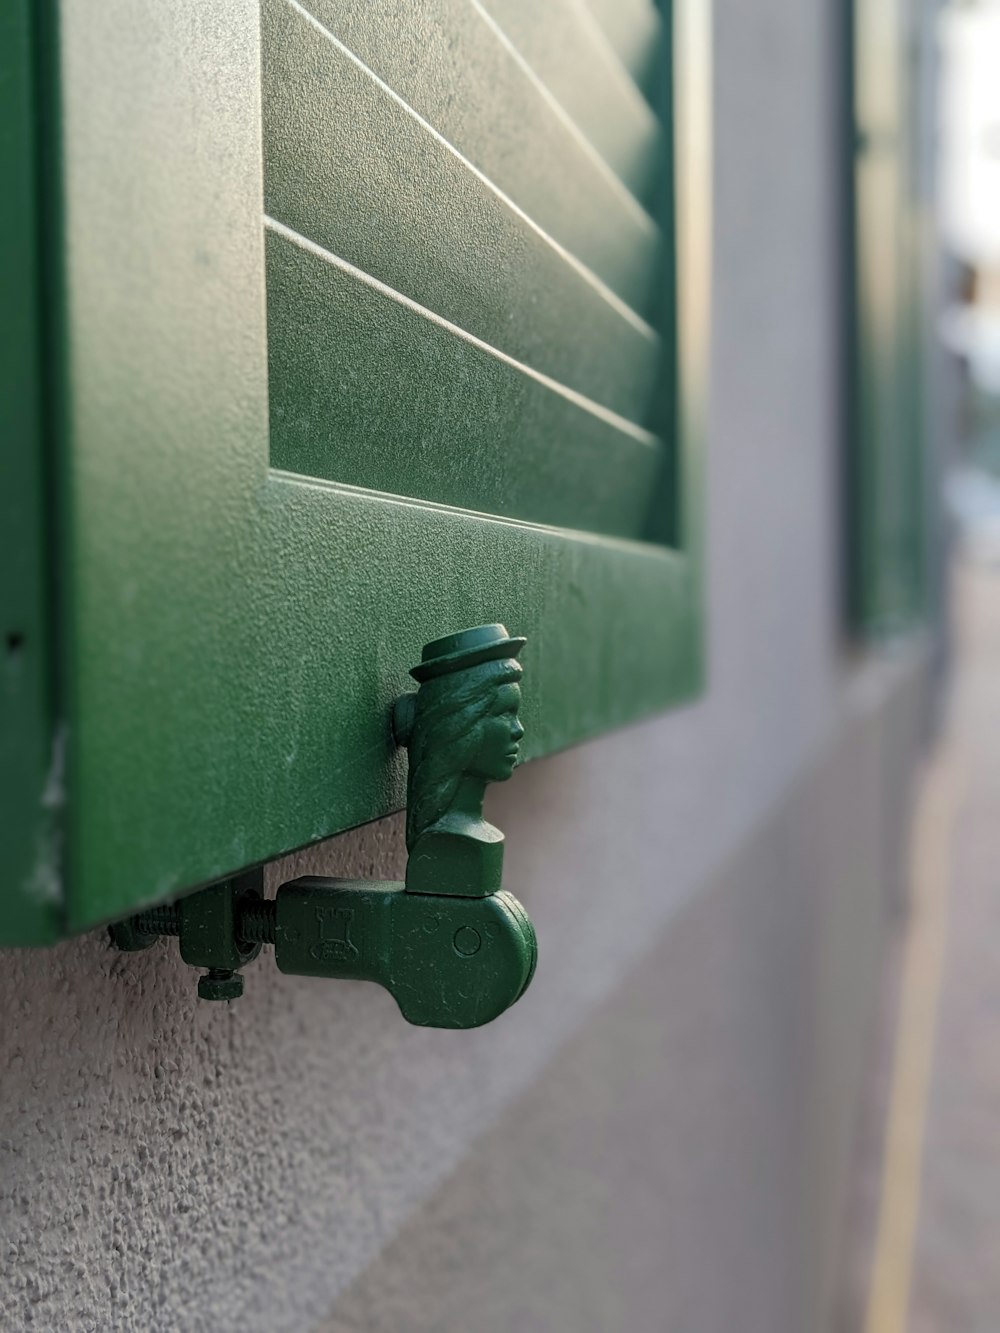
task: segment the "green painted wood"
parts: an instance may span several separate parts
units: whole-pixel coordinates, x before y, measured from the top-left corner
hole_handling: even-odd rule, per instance
[[[613,49],[583,0],[550,0],[544,7],[535,0],[481,0],[481,5],[498,24],[566,112],[635,196],[648,205],[652,199],[663,159],[662,129],[654,113]]]
[[[849,613],[857,629],[878,635],[904,628],[923,612],[924,598],[923,410],[920,340],[921,302],[919,227],[912,194],[910,136],[913,132],[908,83],[905,0],[856,0],[850,55],[853,60],[853,234],[851,250],[854,278],[849,335],[851,341],[849,505],[850,540]]]
[[[265,208],[273,218],[475,336],[633,421],[644,423],[661,353],[655,331],[515,208],[293,0],[262,0]]]
[[[56,292],[63,353],[52,360],[62,412],[56,445],[64,520],[58,570],[69,798],[63,820],[68,931],[82,930],[395,809],[403,802],[404,759],[391,738],[390,711],[424,642],[469,625],[501,621],[530,640],[525,652],[524,755],[537,757],[692,695],[701,680],[700,511],[707,293],[707,169],[704,113],[708,90],[703,6],[691,3],[681,53],[677,341],[681,394],[673,416],[681,501],[676,549],[520,522],[291,474],[270,466],[260,84],[260,11],[256,0],[224,0],[207,16],[202,0],[110,0],[95,8],[54,0],[60,35],[58,127],[63,168],[54,243],[64,262]]]
[[[30,0],[16,0],[0,9],[0,204],[0,289],[3,293],[3,317],[0,321],[0,865],[3,869],[0,905],[4,940],[19,944],[49,943],[58,931],[62,895],[59,817],[62,786],[59,764],[60,742],[54,707],[47,595],[44,423],[41,364],[42,342],[38,214],[39,188],[35,72],[35,13]]]
[[[648,89],[654,85],[656,77],[655,52],[659,49],[663,39],[663,25],[660,12],[653,0],[581,0],[600,28],[613,51],[640,88]]]
[[[538,377],[348,267],[273,223],[267,235],[268,333],[272,464],[290,471],[524,520],[637,539],[644,534],[651,489],[660,464],[662,445],[655,437]]]
[[[439,0],[432,6],[415,5],[412,0],[389,0],[374,8],[368,0],[307,0],[305,7],[502,192],[637,311],[645,315],[651,296],[661,238],[655,223],[575,125],[513,45],[482,8],[465,0]]]

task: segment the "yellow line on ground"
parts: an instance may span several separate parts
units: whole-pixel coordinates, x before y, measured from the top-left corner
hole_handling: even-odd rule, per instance
[[[934,1038],[945,953],[951,847],[961,787],[957,758],[947,749],[934,760],[924,778],[918,798],[910,851],[911,912],[904,952],[892,1081],[887,1121],[879,1216],[865,1333],[906,1333],[916,1227],[919,1208],[924,1135],[933,1056]]]

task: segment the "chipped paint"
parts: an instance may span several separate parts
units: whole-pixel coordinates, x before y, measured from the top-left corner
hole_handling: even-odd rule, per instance
[[[62,813],[66,803],[65,771],[68,736],[68,726],[61,722],[53,735],[50,761],[40,799],[41,816],[37,834],[35,859],[29,875],[23,882],[22,891],[31,902],[41,905],[57,905],[64,901],[63,851],[64,843]]]

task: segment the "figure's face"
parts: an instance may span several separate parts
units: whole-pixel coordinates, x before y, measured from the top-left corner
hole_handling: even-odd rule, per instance
[[[476,744],[468,770],[471,775],[489,782],[507,780],[511,775],[517,760],[519,743],[525,732],[518,718],[521,697],[519,684],[510,682],[496,688],[489,711],[476,725]]]

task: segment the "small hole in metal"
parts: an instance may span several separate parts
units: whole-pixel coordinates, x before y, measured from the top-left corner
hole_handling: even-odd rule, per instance
[[[8,657],[14,658],[20,654],[24,647],[25,637],[22,632],[12,631],[7,633],[6,638],[6,650]]]

